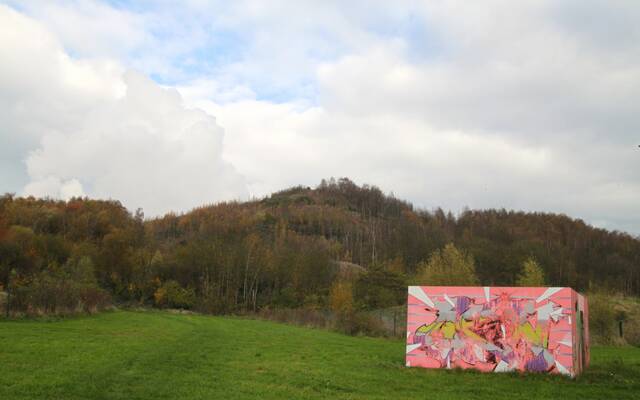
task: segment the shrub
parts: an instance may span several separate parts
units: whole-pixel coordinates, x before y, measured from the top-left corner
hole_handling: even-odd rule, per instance
[[[6,292],[0,290],[0,311],[3,315],[6,311],[5,306],[6,308],[7,298],[8,296]]]
[[[339,314],[336,316],[334,329],[347,334],[354,335],[359,334],[373,336],[383,336],[386,334],[382,321],[369,313],[365,312],[353,312],[346,314]]]
[[[640,320],[637,318],[631,318],[624,322],[624,338],[628,344],[635,346],[640,346]]]
[[[403,304],[406,299],[406,278],[400,273],[384,269],[379,266],[370,268],[366,273],[360,275],[356,281],[355,290],[360,307],[371,310]]]
[[[331,288],[330,295],[330,303],[332,311],[338,315],[349,314],[353,313],[353,293],[351,283],[347,282],[335,281]]]
[[[189,309],[193,308],[196,302],[196,295],[194,289],[185,289],[177,282],[173,280],[169,280],[156,290],[154,294],[154,298],[156,306],[164,308],[180,308]]]
[[[20,313],[28,315],[43,315],[47,314],[58,315],[65,315],[77,313],[92,313],[108,307],[111,303],[111,297],[106,291],[98,287],[95,281],[86,269],[87,265],[81,266],[83,279],[76,275],[78,265],[66,264],[61,268],[51,268],[35,275],[27,282],[12,288],[11,293],[10,311],[14,314]]]
[[[617,323],[616,318],[616,314],[611,296],[606,295],[602,293],[593,293],[588,296],[589,314],[589,328],[591,337],[595,343],[610,344],[615,342],[617,335],[616,329]]]

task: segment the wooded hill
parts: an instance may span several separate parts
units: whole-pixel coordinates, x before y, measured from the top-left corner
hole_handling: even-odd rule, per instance
[[[477,278],[482,285],[514,285],[526,259],[535,259],[544,271],[546,285],[571,286],[581,291],[600,289],[640,296],[640,240],[624,233],[603,230],[563,215],[496,210],[467,210],[457,216],[440,210],[419,210],[371,185],[358,186],[346,178],[324,181],[316,188],[296,187],[278,192],[262,200],[224,203],[197,208],[187,213],[146,220],[140,210],[132,214],[118,202],[75,198],[68,201],[0,196],[0,285],[8,295],[12,313],[40,313],[98,309],[112,301],[166,307],[181,307],[216,313],[284,307],[329,308],[329,293],[337,280],[345,280],[344,265],[358,264],[351,278],[356,308],[379,308],[403,303],[407,284],[412,282],[432,253],[450,243],[474,259]]]

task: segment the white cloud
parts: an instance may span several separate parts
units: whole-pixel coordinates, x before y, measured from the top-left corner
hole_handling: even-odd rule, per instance
[[[148,16],[115,8],[107,4],[92,0],[74,0],[65,2],[57,1],[21,0],[15,4],[29,11],[30,15],[35,18],[50,31],[55,33],[56,37],[65,47],[69,51],[76,55],[84,57],[111,58],[121,57],[129,52],[140,50],[143,46],[152,42],[153,38],[147,29],[149,24]]]
[[[566,213],[606,227],[639,232],[640,222],[634,211],[640,199],[640,161],[635,140],[640,129],[636,104],[640,103],[640,55],[631,43],[604,52],[567,27],[554,3],[497,2],[491,6],[454,2],[429,3],[417,14],[431,26],[428,35],[415,41],[443,40],[445,44],[438,54],[414,58],[415,45],[405,39],[365,42],[355,52],[318,64],[316,79],[320,98],[316,106],[301,109],[296,102],[274,104],[267,101],[245,100],[230,104],[207,100],[207,95],[189,96],[191,102],[217,116],[227,131],[225,154],[248,177],[254,194],[261,195],[288,185],[301,183],[311,185],[328,176],[349,176],[361,182],[375,183],[424,207],[442,206],[458,210],[465,206],[483,208],[498,207]]]
[[[246,197],[244,178],[222,158],[222,141],[224,133],[213,117],[201,111],[184,109],[180,95],[173,89],[163,89],[149,79],[135,72],[122,73],[122,68],[112,62],[71,59],[55,39],[38,23],[0,5],[0,57],[7,61],[0,66],[1,101],[5,106],[0,124],[0,131],[5,133],[7,141],[6,152],[23,151],[25,147],[33,149],[25,157],[29,180],[24,189],[24,194],[65,198],[85,194],[93,197],[118,199],[130,208],[143,207],[150,216],[173,210],[185,210],[205,203]]]

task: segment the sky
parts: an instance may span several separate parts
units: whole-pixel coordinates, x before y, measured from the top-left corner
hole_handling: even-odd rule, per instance
[[[67,199],[76,195],[119,200],[131,210],[142,207],[148,217],[222,201],[259,198],[292,185],[316,186],[324,177],[348,177],[360,184],[369,183],[425,209],[440,207],[449,210],[496,208],[562,213],[602,228],[640,235],[640,23],[640,2],[615,0],[457,1],[340,1],[204,1],[0,0],[0,192]]]

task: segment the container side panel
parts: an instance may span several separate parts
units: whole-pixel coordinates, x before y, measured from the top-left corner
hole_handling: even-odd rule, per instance
[[[581,322],[582,334],[583,352],[582,367],[583,369],[589,366],[590,360],[590,346],[589,327],[589,323],[588,302],[586,296],[577,293],[578,299],[579,309],[582,314]]]
[[[475,287],[409,286],[408,303],[406,355],[406,366],[431,368],[472,368],[484,371],[504,372],[517,370],[524,371],[559,373],[573,376],[576,372],[573,360],[574,318],[572,289],[560,287]]]

